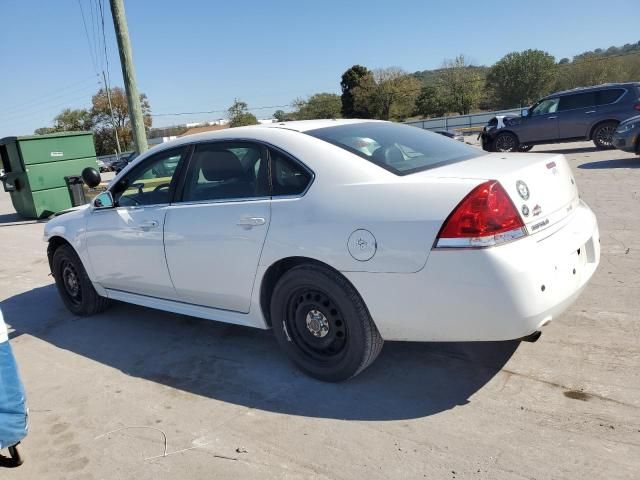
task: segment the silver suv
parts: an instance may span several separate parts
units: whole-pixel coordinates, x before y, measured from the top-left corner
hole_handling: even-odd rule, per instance
[[[529,108],[523,109],[520,116],[506,116],[492,119],[481,134],[483,149],[490,151],[527,151],[537,144],[576,141],[592,140],[598,149],[613,149],[612,136],[618,124],[640,112],[640,82],[608,84],[557,92],[541,99]]]

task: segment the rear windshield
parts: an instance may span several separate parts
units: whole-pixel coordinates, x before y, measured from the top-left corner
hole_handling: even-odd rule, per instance
[[[459,141],[416,127],[386,122],[367,122],[361,123],[341,125],[312,130],[305,133],[338,146],[398,175],[404,175],[456,162],[483,155],[483,151],[466,145]]]

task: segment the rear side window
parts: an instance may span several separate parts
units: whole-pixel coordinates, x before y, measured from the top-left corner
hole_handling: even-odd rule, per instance
[[[268,188],[263,148],[259,145],[247,144],[239,144],[213,143],[197,145],[191,159],[184,186],[183,201],[192,202],[234,200],[267,196]]]
[[[604,105],[613,103],[618,100],[625,91],[622,89],[609,89],[598,92],[598,105]]]
[[[476,149],[442,135],[424,130],[416,127],[387,122],[363,122],[329,127],[307,131],[307,134],[335,145],[398,175],[405,175],[479,156],[484,153]]]
[[[270,151],[271,161],[272,183],[272,196],[301,195],[307,188],[312,179],[311,173],[298,163],[281,152],[271,149]]]
[[[588,92],[576,94],[567,95],[560,98],[559,111],[571,110],[575,109],[591,107],[596,105],[596,98],[597,92]]]

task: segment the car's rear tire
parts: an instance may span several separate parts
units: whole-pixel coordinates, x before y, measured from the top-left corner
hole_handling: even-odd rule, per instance
[[[357,375],[373,362],[382,349],[383,341],[363,301],[353,286],[340,274],[326,267],[315,265],[300,265],[286,272],[278,281],[273,291],[270,310],[275,335],[278,342],[293,362],[305,373],[323,381],[339,382]]]
[[[514,133],[508,132],[502,132],[497,135],[494,140],[493,145],[493,150],[497,152],[514,152],[518,151],[519,145],[518,139]]]
[[[80,259],[74,249],[69,245],[64,244],[57,248],[53,256],[52,263],[52,272],[55,279],[57,288],[62,300],[65,305],[74,315],[85,316],[96,314],[106,309],[110,303],[109,299],[99,296],[93,286]]]
[[[596,147],[601,150],[613,149],[614,147],[612,139],[614,133],[618,125],[618,122],[612,121],[608,121],[600,124],[595,128],[592,135],[592,139]]]
[[[521,152],[528,152],[532,149],[534,145],[529,145],[521,144],[520,146],[519,144],[518,151]]]

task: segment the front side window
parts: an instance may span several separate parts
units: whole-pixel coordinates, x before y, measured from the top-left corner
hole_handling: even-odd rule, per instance
[[[537,105],[532,108],[531,114],[532,116],[543,115],[557,112],[559,100],[558,98],[550,98],[552,99],[547,99],[540,101]]]
[[[176,170],[187,148],[183,147],[155,155],[135,168],[124,177],[116,182],[111,190],[116,206],[122,206],[155,205],[169,203],[171,199],[170,194]]]
[[[386,122],[363,122],[335,126],[311,130],[305,133],[335,145],[392,172],[397,175],[404,175],[456,162],[483,155],[483,152],[447,137],[415,127]]]
[[[258,145],[243,143],[213,143],[197,145],[195,149],[187,172],[182,200],[186,202],[215,201],[262,197],[268,195],[268,182],[266,156],[265,149]]]
[[[587,92],[583,93],[568,95],[561,97],[560,100],[559,111],[573,110],[583,108],[592,107],[596,105],[596,92]]]

